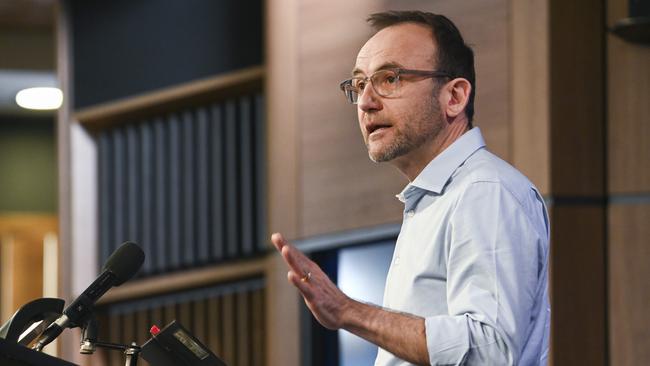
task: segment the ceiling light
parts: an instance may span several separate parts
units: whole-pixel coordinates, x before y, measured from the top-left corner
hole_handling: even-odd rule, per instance
[[[26,109],[41,110],[52,110],[57,109],[61,106],[63,99],[63,94],[60,89],[51,87],[35,87],[21,90],[16,95],[16,103],[21,107]]]

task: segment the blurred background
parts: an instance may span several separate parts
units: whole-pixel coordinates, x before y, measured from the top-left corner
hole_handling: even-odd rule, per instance
[[[89,286],[110,254],[125,240],[139,242],[147,257],[136,278],[108,292],[97,305],[101,340],[123,343],[147,341],[152,323],[162,327],[175,318],[231,365],[371,365],[377,349],[347,333],[326,331],[314,322],[295,290],[286,283],[286,267],[269,245],[270,233],[279,231],[305,251],[353,298],[381,304],[384,281],[403,210],[394,196],[407,182],[393,167],[370,163],[357,126],[355,107],[348,105],[338,87],[354,65],[356,53],[372,33],[364,18],[376,11],[415,9],[444,14],[454,21],[475,51],[477,75],[476,124],[481,128],[489,148],[525,173],[539,187],[549,207],[552,223],[551,284],[553,365],[634,365],[650,363],[650,270],[648,265],[650,224],[650,2],[638,0],[487,0],[370,0],[321,2],[313,0],[158,0],[154,1],[0,0],[0,322],[5,322],[22,304],[39,297],[60,297],[69,302]],[[88,357],[78,354],[79,331],[67,331],[46,351],[78,364],[123,365],[122,353],[100,352]],[[49,106],[18,106],[15,94],[30,87],[57,87],[64,97]]]

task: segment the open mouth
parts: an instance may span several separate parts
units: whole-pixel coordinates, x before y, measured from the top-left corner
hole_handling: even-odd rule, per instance
[[[390,125],[386,124],[384,125],[378,124],[376,125],[370,125],[366,128],[369,136],[376,132],[380,132],[385,130],[391,127]]]

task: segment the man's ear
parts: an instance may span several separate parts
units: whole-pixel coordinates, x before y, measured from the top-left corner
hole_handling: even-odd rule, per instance
[[[456,78],[445,84],[444,88],[445,96],[442,101],[443,103],[442,107],[447,117],[453,119],[462,113],[467,105],[472,89],[470,82],[466,79],[462,78]]]

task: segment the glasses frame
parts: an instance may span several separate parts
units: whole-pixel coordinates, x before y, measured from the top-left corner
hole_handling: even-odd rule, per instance
[[[363,80],[371,85],[375,93],[383,97],[388,97],[394,93],[394,92],[387,94],[381,93],[376,89],[372,79],[379,72],[391,71],[395,73],[398,82],[401,80],[400,75],[414,75],[426,78],[453,78],[453,76],[447,72],[436,70],[418,70],[398,68],[392,68],[388,69],[383,69],[375,72],[369,76],[363,77],[355,77],[345,80],[340,83],[340,88],[345,95],[347,101],[351,104],[358,104],[358,96],[362,94],[357,90],[353,89],[352,84],[352,80]],[[353,97],[353,92],[357,94],[356,101]],[[395,91],[399,88],[398,84]]]

